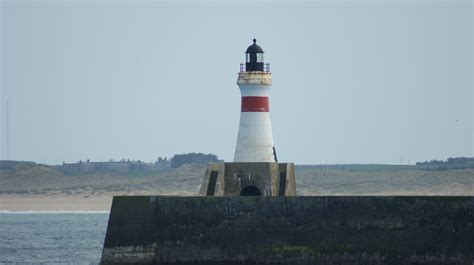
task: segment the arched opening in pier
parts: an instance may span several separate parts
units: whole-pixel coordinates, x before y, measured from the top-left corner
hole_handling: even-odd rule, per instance
[[[240,194],[242,196],[260,196],[262,195],[260,190],[256,187],[251,185],[252,186],[248,186],[243,189],[242,190]]]

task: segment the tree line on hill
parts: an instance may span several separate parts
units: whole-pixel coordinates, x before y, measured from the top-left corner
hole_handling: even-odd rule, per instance
[[[474,167],[474,157],[457,157],[453,158],[449,157],[446,161],[440,160],[433,160],[421,162],[417,162],[415,166],[431,169],[437,169],[441,170],[444,169],[465,168],[469,168]]]
[[[181,154],[177,154],[172,157],[170,161],[171,162],[170,167],[173,168],[177,168],[185,164],[202,164],[207,165],[207,163],[212,162],[219,162],[218,156],[213,154],[194,153],[193,151],[193,153]]]

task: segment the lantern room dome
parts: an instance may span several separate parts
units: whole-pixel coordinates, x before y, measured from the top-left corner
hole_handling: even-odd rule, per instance
[[[263,49],[258,45],[256,43],[256,39],[253,39],[253,44],[248,47],[246,51],[246,53],[264,53]]]

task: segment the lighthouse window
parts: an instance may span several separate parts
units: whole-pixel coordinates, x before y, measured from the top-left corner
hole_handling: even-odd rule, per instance
[[[250,55],[248,52],[246,55],[246,62],[250,62]]]

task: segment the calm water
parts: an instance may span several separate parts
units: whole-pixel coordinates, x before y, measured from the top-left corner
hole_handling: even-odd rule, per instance
[[[71,263],[94,264],[99,263],[108,220],[108,213],[16,213],[0,212],[0,263]]]

